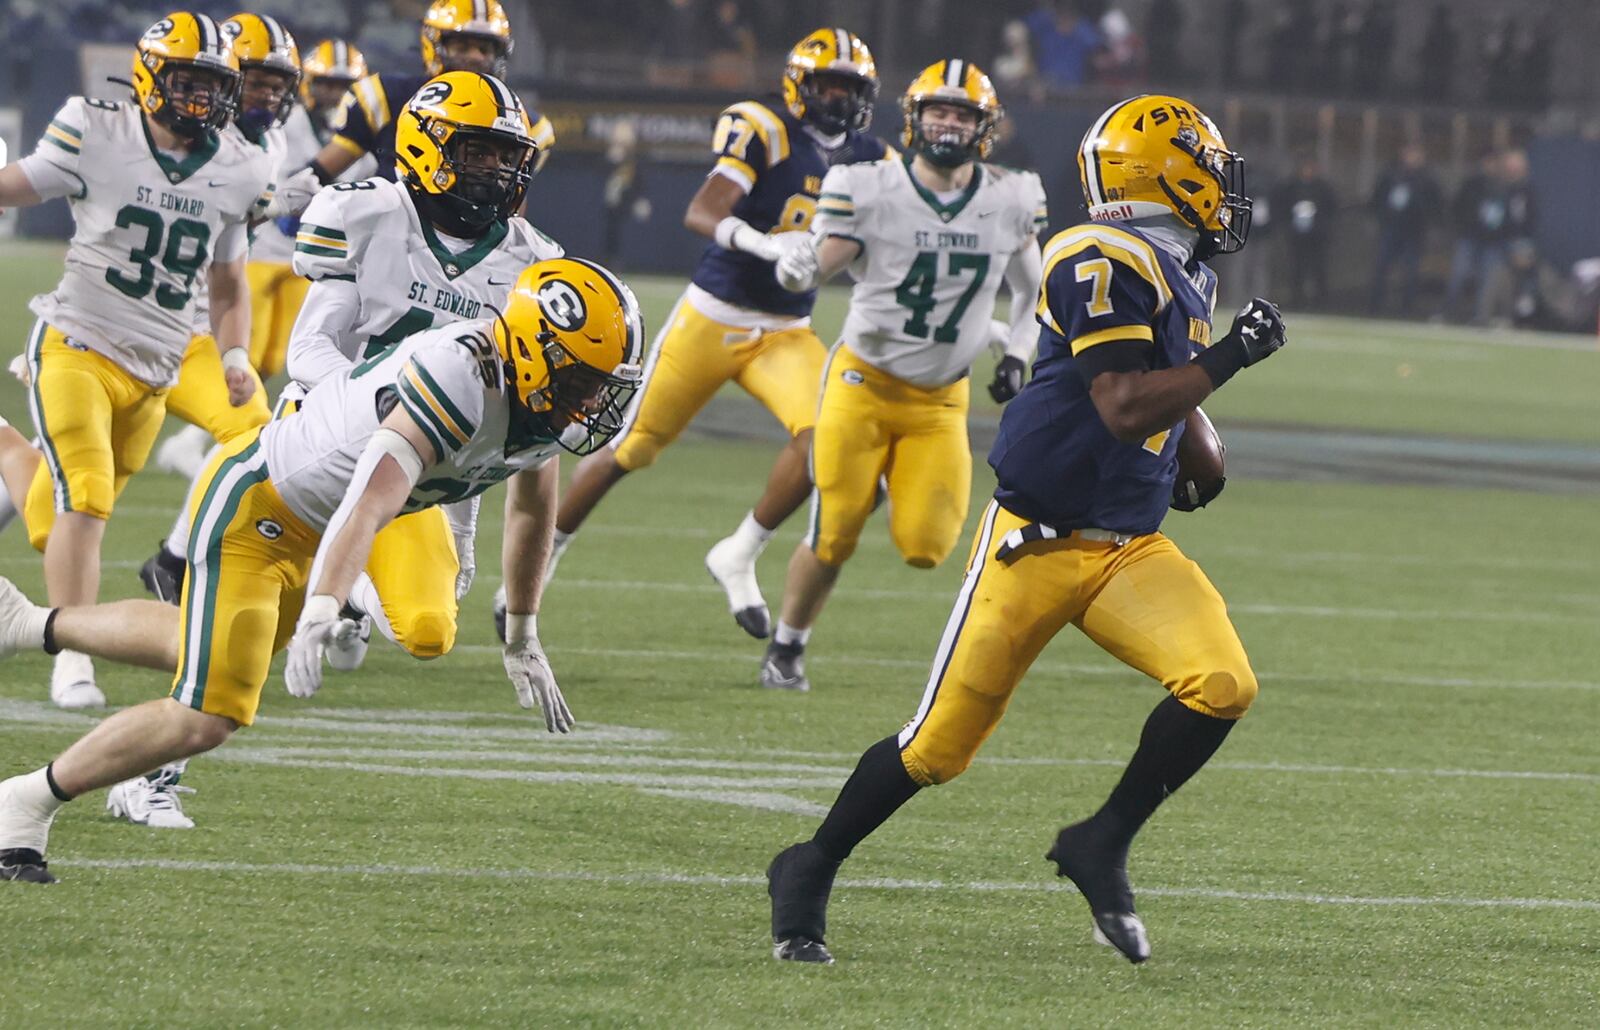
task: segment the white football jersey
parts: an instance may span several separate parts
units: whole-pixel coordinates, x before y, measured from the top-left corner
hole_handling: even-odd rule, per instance
[[[130,103],[71,97],[58,112],[23,170],[42,197],[68,196],[75,224],[62,280],[53,292],[33,298],[31,311],[82,345],[104,355],[135,377],[158,387],[174,384],[190,336],[197,296],[206,291],[213,256],[230,261],[243,255],[247,219],[262,214],[274,189],[271,156],[232,131],[214,134],[181,158],[157,150],[139,110]]]
[[[231,124],[223,130],[223,135],[231,135],[251,146],[256,146],[265,151],[270,159],[275,182],[281,181],[286,172],[287,139],[283,128],[275,127],[267,129],[259,142],[249,141],[235,125]],[[211,335],[209,290],[202,285],[196,287],[193,333],[197,335]],[[257,252],[262,242],[262,232],[274,225],[270,221],[261,224],[251,235],[249,246],[251,260],[258,260]],[[288,263],[290,257],[284,256],[281,262]]]
[[[519,216],[495,225],[486,235],[461,252],[454,254],[431,225],[421,220],[405,185],[376,178],[327,186],[316,195],[301,217],[293,263],[295,273],[315,281],[339,277],[356,283],[361,309],[351,325],[307,327],[305,314],[295,325],[294,338],[310,328],[333,333],[344,356],[358,362],[405,338],[429,328],[491,315],[488,305],[502,308],[519,273],[533,262],[563,256],[564,249]]]
[[[283,152],[278,178],[279,182],[309,165],[333,134],[329,129],[324,139],[319,135],[310,115],[302,105],[296,104],[281,128],[269,130],[269,138],[274,132],[281,136]],[[284,232],[284,225],[292,226],[296,220],[289,218],[269,220],[259,227],[252,242],[250,256],[252,261],[290,265],[294,252],[294,231]],[[358,181],[376,174],[377,161],[369,155],[363,155],[353,166],[338,178],[339,182]]]
[[[439,460],[425,469],[402,510],[412,512],[477,496],[520,470],[538,468],[558,453],[562,446],[541,421],[525,410],[505,381],[503,367],[491,335],[492,318],[442,327],[412,336],[341,375],[326,379],[307,393],[297,414],[268,423],[259,436],[272,482],[291,509],[311,527],[321,532],[341,503],[367,441],[397,404],[404,409],[433,443]],[[575,442],[587,434],[583,427],[569,427]]]
[[[863,249],[849,269],[855,281],[841,337],[844,344],[868,364],[914,385],[931,388],[948,385],[963,377],[990,340],[994,304],[1008,261],[1046,224],[1045,194],[1038,174],[983,164],[976,165],[970,187],[945,204],[913,178],[908,160],[891,160],[833,167],[824,179],[813,231],[858,241]]]

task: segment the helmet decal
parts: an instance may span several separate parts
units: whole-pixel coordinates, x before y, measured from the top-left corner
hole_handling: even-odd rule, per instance
[[[536,295],[542,312],[549,323],[557,329],[567,332],[575,331],[585,325],[587,310],[579,291],[563,279],[551,279],[540,285]]]

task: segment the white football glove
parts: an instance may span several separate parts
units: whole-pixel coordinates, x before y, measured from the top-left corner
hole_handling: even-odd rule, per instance
[[[322,683],[322,667],[325,648],[341,629],[340,604],[333,596],[322,594],[308,598],[305,602],[293,636],[290,642],[285,670],[285,685],[291,695],[298,698],[310,698],[319,690]]]
[[[455,586],[455,595],[458,602],[464,598],[470,589],[475,576],[475,551],[473,535],[454,537],[459,568]]]
[[[574,727],[575,721],[558,687],[547,658],[537,637],[535,615],[507,614],[506,642],[503,652],[505,670],[516,692],[519,704],[527,710],[537,705],[543,713],[548,731],[566,733]]]
[[[808,233],[791,232],[778,235],[775,239],[782,242],[783,251],[775,264],[775,275],[780,285],[790,292],[805,292],[815,287],[820,266],[820,262],[815,239]]]
[[[323,186],[315,173],[308,167],[293,174],[278,184],[275,195],[264,213],[264,218],[274,218],[288,216],[299,216]]]

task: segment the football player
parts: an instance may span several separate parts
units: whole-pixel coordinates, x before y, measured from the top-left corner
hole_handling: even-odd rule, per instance
[[[320,186],[337,180],[365,155],[375,157],[378,176],[393,180],[401,171],[397,165],[396,114],[427,81],[449,71],[467,71],[504,78],[506,58],[514,46],[509,23],[499,0],[434,0],[424,16],[420,36],[423,73],[410,75],[370,74],[358,80],[346,95],[333,122],[336,132],[307,168],[285,179],[283,204],[290,213],[298,213]],[[540,119],[533,128],[542,150],[547,151],[553,131],[548,121]]]
[[[886,482],[891,537],[906,563],[922,569],[940,565],[956,545],[967,511],[972,481],[967,424],[970,366],[991,343],[994,302],[1003,278],[1011,295],[1011,323],[991,394],[1001,403],[1014,397],[1038,336],[1033,313],[1042,272],[1037,233],[1048,221],[1040,177],[984,163],[1004,113],[988,77],[968,60],[948,59],[924,68],[903,95],[905,160],[831,168],[824,180],[814,232],[818,245],[792,249],[776,264],[776,277],[786,289],[807,292],[849,265],[856,281],[842,334],[825,372],[810,455],[814,482],[810,528],[791,559],[781,615],[762,664],[760,682],[769,688],[808,690],[803,651],[812,629]]]
[[[792,441],[778,459],[761,500],[732,537],[713,548],[706,565],[728,593],[730,607],[742,628],[760,639],[768,635],[769,616],[754,575],[755,560],[777,526],[802,503],[811,490],[806,461],[816,409],[816,390],[827,351],[809,325],[816,292],[789,293],[773,280],[772,265],[788,248],[807,245],[823,178],[831,166],[882,159],[888,151],[883,143],[865,134],[879,86],[875,64],[865,43],[844,29],[825,28],[808,35],[788,54],[781,101],[746,101],[723,111],[712,139],[717,162],[685,212],[685,226],[712,239],[690,283],[662,329],[649,363],[646,383],[626,430],[611,447],[581,462],[572,474],[558,517],[556,560],[602,497],[627,474],[650,465],[724,383],[732,379],[762,403],[788,430]]]
[[[248,222],[270,203],[273,178],[270,155],[236,135],[220,133],[238,103],[239,64],[218,24],[204,14],[175,12],[157,22],[139,39],[133,60],[133,98],[121,102],[72,97],[59,109],[32,156],[0,170],[0,207],[24,206],[67,196],[76,222],[62,281],[53,292],[34,298],[30,307],[38,317],[26,350],[33,416],[41,451],[8,426],[0,429],[0,469],[13,502],[24,513],[31,543],[43,551],[48,595],[55,604],[92,604],[98,592],[100,544],[115,501],[129,477],[143,466],[164,417],[168,390],[174,385],[193,331],[196,295],[209,292],[212,332],[229,404],[242,408],[259,390],[248,360],[250,309],[245,269]],[[65,651],[56,657],[50,696],[65,708],[103,705],[89,657]]]
[[[509,479],[503,572],[511,594],[504,666],[523,708],[540,707],[550,732],[567,732],[575,724],[539,642],[536,622],[554,515],[560,449],[584,453],[604,444],[621,425],[624,408],[641,379],[642,325],[636,301],[621,280],[590,262],[564,258],[540,262],[520,271],[503,317],[482,318],[417,333],[313,388],[297,411],[221,448],[208,462],[205,487],[195,504],[182,611],[147,599],[68,609],[33,606],[10,582],[0,580],[0,655],[24,648],[93,647],[101,656],[176,671],[171,696],[120,711],[101,723],[49,765],[0,783],[0,878],[39,883],[52,881],[44,856],[53,813],[70,798],[214,747],[254,720],[272,657],[294,633],[289,665],[301,673],[297,693],[310,693],[320,677],[321,649],[337,630],[340,611],[379,531],[398,515],[473,496]]]
[[[292,331],[287,367],[292,379],[278,401],[279,412],[292,411],[306,390],[424,329],[482,316],[503,307],[521,268],[563,254],[559,246],[517,215],[542,153],[530,117],[515,95],[497,79],[476,73],[450,72],[428,82],[403,109],[396,131],[405,150],[399,183],[378,178],[339,184],[319,192],[299,224],[293,270],[312,282]],[[457,605],[473,578],[476,497],[398,518],[377,538],[368,567],[351,594],[330,659],[341,670],[361,664],[373,626],[419,659],[447,654],[455,640]],[[187,512],[156,558],[161,599],[179,603],[189,536]],[[124,796],[145,798],[163,814],[182,808],[174,793],[183,768],[167,765],[146,782],[120,785],[110,800],[121,805]],[[173,825],[191,826],[186,815]]]
[[[1248,237],[1251,201],[1244,193],[1242,163],[1209,119],[1184,99],[1146,95],[1116,103],[1092,124],[1077,155],[1091,221],[1059,234],[1045,248],[1039,353],[1032,379],[1006,409],[990,458],[999,486],[982,518],[965,577],[941,640],[921,704],[907,726],[868,749],[812,839],[781,851],[767,870],[777,959],[831,963],[824,939],[828,895],[840,862],[917,791],[959,776],[999,721],[1022,676],[1049,640],[1070,624],[1121,661],[1159,681],[1170,692],[1152,711],[1126,772],[1098,813],[1060,831],[1047,855],[1088,901],[1096,935],[1137,964],[1151,954],[1125,869],[1129,845],[1159,804],[1203,766],[1254,701],[1258,683],[1220,596],[1201,570],[1158,530],[1174,492],[1177,447],[1188,413],[1236,373],[1270,356],[1286,342],[1283,322],[1273,304],[1257,299],[1247,304],[1224,335],[1210,337],[1216,278],[1204,259],[1241,248]]]

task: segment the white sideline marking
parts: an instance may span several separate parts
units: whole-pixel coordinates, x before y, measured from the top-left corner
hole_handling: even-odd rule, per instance
[[[563,870],[468,868],[363,864],[256,863],[206,860],[51,858],[52,863],[61,867],[118,871],[148,869],[179,872],[204,872],[264,875],[370,876],[570,882],[646,886],[691,886],[752,887],[766,884],[765,876],[669,873],[604,873]],[[1256,902],[1271,902],[1368,907],[1450,907],[1600,911],[1600,900],[1559,898],[1482,898],[1451,896],[1363,896],[1275,891],[1251,891],[1190,887],[1136,887],[1137,896]],[[881,878],[845,878],[834,886],[849,889],[1031,893],[1075,892],[1073,885],[1056,882],[979,881],[959,882]]]
[[[705,801],[806,816],[819,819],[828,814],[829,806],[811,802],[774,792],[746,791],[715,791],[668,788],[642,788],[643,793],[689,800]]]

